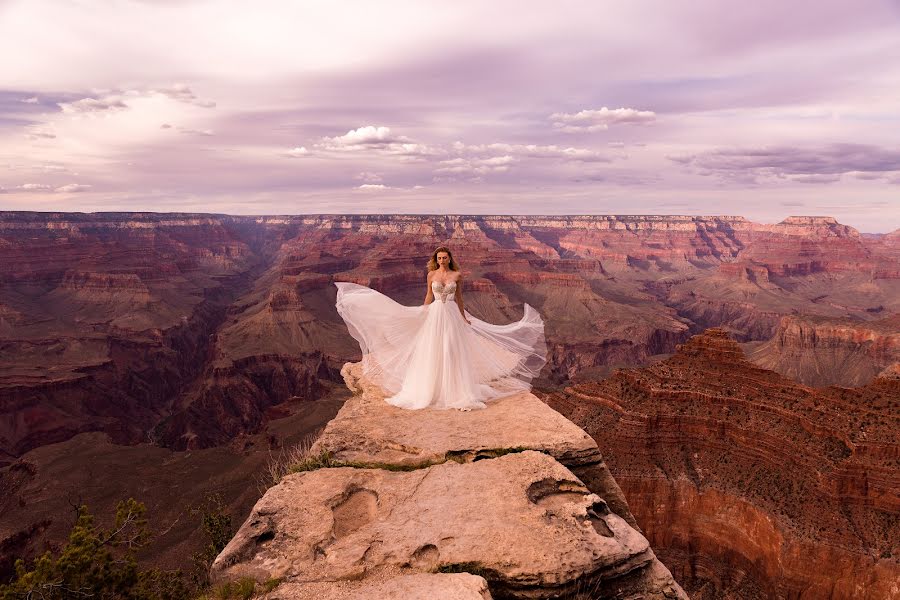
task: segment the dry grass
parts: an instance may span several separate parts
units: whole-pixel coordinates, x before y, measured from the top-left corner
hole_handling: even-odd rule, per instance
[[[298,471],[297,465],[307,464],[313,459],[310,450],[325,428],[320,428],[306,436],[299,442],[290,446],[283,446],[275,452],[270,450],[269,458],[261,473],[259,480],[260,492],[263,493],[268,488],[278,484],[285,475]]]

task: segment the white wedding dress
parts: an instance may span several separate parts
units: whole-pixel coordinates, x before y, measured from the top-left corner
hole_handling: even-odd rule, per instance
[[[494,325],[478,319],[465,311],[471,325],[466,323],[455,301],[456,283],[431,282],[434,301],[428,305],[406,306],[373,289],[353,283],[337,282],[336,307],[352,335],[359,343],[363,354],[362,368],[365,375],[385,391],[387,403],[407,409],[438,408],[485,408],[484,401],[531,389],[530,383],[545,364],[547,350],[542,319],[535,309],[525,303],[523,319],[506,325]]]

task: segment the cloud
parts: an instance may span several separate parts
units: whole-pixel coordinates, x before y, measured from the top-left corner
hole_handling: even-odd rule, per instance
[[[813,174],[811,175],[798,175],[791,178],[794,181],[802,183],[833,183],[839,181],[841,177],[839,174],[835,175],[821,174]]]
[[[360,180],[366,183],[379,183],[383,181],[383,178],[381,174],[372,172],[366,172],[364,171],[355,176],[354,175],[354,179]]]
[[[783,178],[790,176],[793,180],[808,183],[830,183],[838,180],[842,174],[856,172],[855,176],[860,179],[860,173],[865,174],[863,178],[868,178],[877,173],[878,177],[887,176],[890,172],[900,170],[900,151],[872,145],[840,143],[817,147],[796,147],[788,146],[721,149],[700,153],[666,156],[670,160],[695,170],[702,175],[712,175],[730,179],[746,179],[755,180],[760,177]]]
[[[360,190],[369,191],[377,191],[391,189],[390,187],[383,184],[374,184],[366,183],[358,186],[356,189]]]
[[[55,187],[54,191],[60,193],[72,193],[81,192],[89,190],[92,186],[91,185],[70,183],[56,188]]]
[[[200,100],[186,84],[182,83],[177,83],[170,86],[151,89],[149,93],[154,93],[161,94],[173,100],[190,104],[206,108],[213,108],[217,105],[214,101],[206,100]]]
[[[216,106],[215,102],[207,100],[200,100],[186,84],[178,83],[170,86],[160,87],[138,87],[127,89],[95,90],[93,95],[76,100],[56,103],[64,113],[73,114],[98,113],[105,113],[123,110],[131,107],[125,100],[133,100],[160,95],[176,102],[184,103],[206,108],[212,108]]]
[[[611,162],[612,158],[607,155],[593,150],[581,148],[565,147],[554,145],[516,144],[496,143],[480,145],[466,145],[461,142],[456,142],[452,148],[459,153],[472,154],[478,155],[488,153],[502,153],[522,158],[552,158],[567,161],[596,162]]]
[[[197,129],[178,127],[177,129],[179,133],[184,134],[190,135],[207,136],[213,136],[214,134],[213,130],[205,129],[201,130]]]
[[[128,105],[124,101],[121,96],[115,95],[111,95],[100,98],[88,97],[78,100],[70,102],[63,102],[57,103],[64,113],[77,114],[110,112],[127,109]]]
[[[67,193],[87,191],[92,186],[85,184],[72,183],[55,187],[49,184],[35,183],[25,183],[5,192],[16,191],[30,193],[47,193],[51,192],[58,193]]]
[[[20,100],[20,102],[30,104],[36,104],[40,101],[38,99],[36,96],[32,97],[31,97]]]
[[[574,113],[553,113],[550,117],[554,128],[567,133],[582,132],[590,132],[608,129],[610,125],[633,124],[645,124],[655,122],[656,114],[652,111],[645,111],[629,108],[620,108],[611,110],[604,106],[600,109],[584,110]]]
[[[389,127],[383,126],[373,126],[369,125],[352,130],[341,136],[323,138],[321,144],[329,149],[353,150],[364,149],[382,149],[395,144],[408,143],[412,141],[405,137],[394,135]]]
[[[316,146],[324,150],[345,152],[372,151],[414,159],[437,155],[442,153],[438,149],[414,142],[405,136],[396,135],[389,127],[369,125],[352,130],[341,136],[331,137],[324,137]]]
[[[57,137],[54,133],[46,131],[40,130],[32,130],[24,136],[31,140],[49,139],[53,139]]]
[[[300,158],[304,157],[311,156],[311,153],[306,147],[300,146],[291,149],[284,153],[286,157],[293,158]]]
[[[455,158],[448,160],[443,160],[438,163],[440,166],[433,171],[439,175],[461,175],[465,176],[480,175],[486,175],[490,173],[503,173],[509,170],[509,167],[517,160],[511,156],[506,155],[502,156],[493,156],[489,158]]]

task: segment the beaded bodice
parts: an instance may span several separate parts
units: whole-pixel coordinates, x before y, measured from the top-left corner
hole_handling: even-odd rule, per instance
[[[441,301],[446,302],[449,298],[454,296],[457,284],[452,281],[445,284],[443,282],[435,281],[431,285],[435,297],[440,299]]]

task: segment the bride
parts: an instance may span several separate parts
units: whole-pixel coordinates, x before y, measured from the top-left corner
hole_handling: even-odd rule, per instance
[[[404,306],[375,290],[355,283],[337,282],[336,308],[362,349],[362,372],[385,391],[387,403],[409,409],[435,408],[468,410],[472,408],[485,408],[485,401],[530,389],[530,383],[547,361],[543,321],[535,309],[525,303],[523,319],[506,325],[494,325],[478,319],[464,309],[462,290],[462,275],[448,248],[442,246],[435,250],[428,263],[427,290],[423,306]]]

